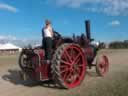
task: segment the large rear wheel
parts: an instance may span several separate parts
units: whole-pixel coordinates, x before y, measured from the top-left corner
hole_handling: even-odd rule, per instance
[[[59,85],[64,88],[73,88],[79,85],[80,85],[80,84],[84,78],[86,71],[86,65],[87,63],[85,55],[83,51],[80,47],[79,45],[75,44],[64,44],[62,45],[58,48],[53,56],[52,65],[51,65],[53,80]]]

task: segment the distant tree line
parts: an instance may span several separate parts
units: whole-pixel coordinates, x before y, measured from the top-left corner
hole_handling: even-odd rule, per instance
[[[128,40],[124,40],[126,41],[118,41],[112,42],[109,44],[109,48],[116,49],[121,49],[119,48],[123,49],[128,48]]]

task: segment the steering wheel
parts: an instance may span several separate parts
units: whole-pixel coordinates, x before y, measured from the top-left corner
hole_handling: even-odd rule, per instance
[[[62,38],[60,34],[58,32],[54,31],[54,38],[53,36],[54,40],[58,40],[58,39]]]

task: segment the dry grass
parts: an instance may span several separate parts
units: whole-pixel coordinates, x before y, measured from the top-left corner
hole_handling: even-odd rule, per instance
[[[101,54],[103,53],[108,55],[109,56],[110,64],[110,69],[108,75],[107,73],[105,77],[98,77],[95,72],[95,70],[93,70],[89,71],[84,80],[80,86],[73,89],[66,90],[54,88],[52,88],[40,85],[32,86],[31,87],[23,85],[22,79],[21,81],[19,77],[15,72],[18,68],[17,59],[18,61],[18,56],[6,56],[2,57],[0,56],[0,69],[4,68],[4,70],[2,71],[0,70],[0,76],[1,76],[0,81],[1,85],[0,86],[0,92],[1,96],[36,96],[38,93],[38,96],[128,96],[128,50],[123,50],[117,49],[119,50],[102,50],[98,53]],[[5,79],[1,78],[5,76],[8,77],[9,80],[3,80]],[[10,68],[12,71],[12,73],[9,72]],[[5,67],[3,67],[1,65],[5,65]],[[6,67],[7,66],[9,67]],[[93,75],[90,75],[91,74]]]

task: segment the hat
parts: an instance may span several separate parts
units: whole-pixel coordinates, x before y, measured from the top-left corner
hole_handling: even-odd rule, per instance
[[[46,19],[45,22],[46,25],[51,24],[50,20]]]

